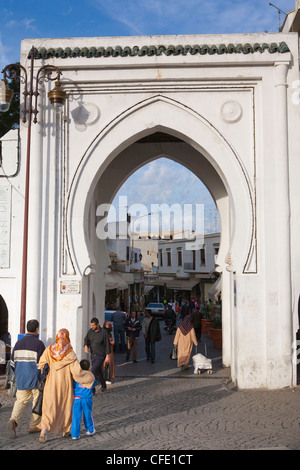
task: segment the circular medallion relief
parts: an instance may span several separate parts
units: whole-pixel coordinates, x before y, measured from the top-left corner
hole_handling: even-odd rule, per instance
[[[84,125],[91,125],[95,123],[98,119],[100,115],[100,112],[98,107],[93,103],[88,102],[90,103],[84,103],[77,108],[76,113],[76,120],[79,124]]]
[[[224,121],[233,123],[238,121],[241,118],[242,114],[242,108],[240,104],[236,101],[227,101],[222,105],[221,110],[221,116]]]

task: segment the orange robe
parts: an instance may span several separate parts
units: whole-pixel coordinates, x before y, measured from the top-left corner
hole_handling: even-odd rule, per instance
[[[82,370],[73,349],[60,361],[54,361],[51,356],[49,351],[49,347],[47,347],[40,359],[38,367],[42,370],[45,364],[48,363],[50,368],[46,381],[43,394],[43,401],[41,422],[38,427],[53,433],[67,433],[71,431],[72,417],[72,408],[74,399],[73,386],[73,379],[88,388],[92,388],[95,379],[93,374],[89,371]]]
[[[194,328],[192,328],[185,336],[181,331],[179,327],[177,329],[173,344],[177,346],[177,364],[179,368],[183,366],[187,367],[189,363],[190,358],[193,344],[197,347],[197,341]]]

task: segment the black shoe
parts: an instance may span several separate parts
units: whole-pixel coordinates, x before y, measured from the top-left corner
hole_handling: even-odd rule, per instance
[[[139,361],[135,360],[134,359],[133,363],[137,363]]]

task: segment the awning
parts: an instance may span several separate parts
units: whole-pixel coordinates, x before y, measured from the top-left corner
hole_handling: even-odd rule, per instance
[[[118,289],[123,290],[128,288],[128,285],[119,273],[112,271],[112,272],[105,274],[105,282],[106,290]]]
[[[192,288],[200,282],[200,279],[190,279],[188,280],[178,280],[168,281],[167,284],[167,288],[171,289],[180,290],[192,290]]]
[[[125,282],[129,285],[131,284],[144,282],[144,277],[143,273],[139,272],[133,272],[129,273],[119,273],[119,274]]]
[[[192,288],[200,282],[200,279],[192,278],[194,279],[159,279],[148,282],[147,281],[147,286],[151,285],[152,286],[165,286],[169,289],[180,290],[192,290]]]
[[[144,293],[147,294],[156,286],[150,286],[146,285],[145,287],[144,285]]]
[[[219,276],[218,278],[208,292],[208,297],[212,300],[218,300],[218,296],[221,292],[222,288],[222,276]]]

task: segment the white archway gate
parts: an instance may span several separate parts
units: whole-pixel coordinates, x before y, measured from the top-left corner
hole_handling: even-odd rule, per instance
[[[40,319],[43,340],[50,343],[59,327],[69,327],[75,351],[81,356],[83,339],[92,314],[104,319],[104,274],[109,262],[105,242],[98,240],[95,229],[97,224],[96,209],[102,203],[110,203],[118,189],[132,173],[149,161],[164,156],[175,160],[188,168],[204,182],[216,202],[221,221],[221,243],[217,266],[223,277],[223,362],[231,366],[232,378],[239,388],[279,388],[295,384],[295,365],[292,359],[292,348],[297,326],[292,298],[299,296],[299,268],[291,256],[291,248],[298,257],[296,222],[299,210],[290,200],[299,195],[294,174],[300,168],[294,153],[300,140],[296,131],[299,121],[299,112],[289,99],[289,86],[298,78],[296,65],[297,41],[294,35],[274,35],[263,35],[58,39],[35,41],[38,66],[46,60],[63,70],[62,86],[69,96],[63,117],[53,121],[47,109],[43,114],[43,122],[35,130],[33,154],[32,176],[40,174],[39,185],[31,188],[30,200],[39,196],[41,205],[31,205],[29,242],[30,252],[28,314]],[[33,41],[22,42],[22,63],[26,66],[26,58]],[[173,138],[158,142],[155,137],[158,132]],[[21,130],[22,147],[26,144]]]

